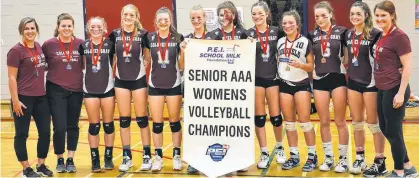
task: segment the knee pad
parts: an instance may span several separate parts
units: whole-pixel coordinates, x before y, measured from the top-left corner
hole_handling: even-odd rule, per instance
[[[172,133],[175,133],[180,131],[181,129],[181,125],[180,121],[176,121],[178,122],[170,122],[170,126]]]
[[[131,121],[131,117],[120,117],[120,127],[123,128],[129,128],[130,126]]]
[[[368,127],[372,134],[380,133],[381,131],[379,124],[378,123],[376,124],[368,124]]]
[[[114,123],[113,121],[109,123],[103,123],[104,131],[106,134],[110,134],[114,133],[115,128],[114,127]]]
[[[270,121],[274,127],[280,127],[282,124],[283,120],[282,115],[278,115],[280,116],[270,117]]]
[[[141,128],[146,128],[148,125],[148,117],[146,116],[142,116],[144,117],[136,117],[136,121],[138,126]]]
[[[164,123],[157,123],[153,122],[153,130],[152,128],[153,133],[159,134],[163,132],[163,127]]]
[[[360,131],[364,130],[364,122],[358,122],[352,121],[353,129],[355,131]]]
[[[296,122],[289,122],[285,121],[285,129],[288,131],[296,131]]]
[[[310,132],[313,128],[313,126],[311,122],[306,122],[304,123],[300,123],[300,127],[303,131],[304,132]]]
[[[101,127],[100,123],[90,123],[89,126],[89,134],[93,136],[97,136],[99,134],[100,128]]]
[[[256,127],[261,128],[265,126],[266,120],[266,115],[258,115],[260,116],[255,116],[255,125]]]

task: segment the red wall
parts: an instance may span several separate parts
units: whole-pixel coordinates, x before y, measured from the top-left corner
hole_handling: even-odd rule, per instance
[[[165,6],[173,10],[172,0],[85,0],[86,16],[86,22],[93,16],[99,16],[104,17],[108,25],[108,33],[114,29],[120,27],[121,13],[122,7],[130,3],[136,5],[139,10],[140,14],[140,20],[144,28],[149,31],[154,31],[154,24],[153,24],[155,13],[159,8]]]
[[[334,9],[335,13],[334,16],[336,19],[336,24],[340,26],[344,26],[345,27],[350,28],[353,26],[350,22],[349,19],[349,13],[351,5],[357,0],[328,0]],[[314,5],[323,0],[308,0],[308,31],[312,31],[315,27],[315,26]]]

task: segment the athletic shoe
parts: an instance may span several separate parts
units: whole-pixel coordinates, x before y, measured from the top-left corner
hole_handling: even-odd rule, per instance
[[[129,156],[125,156],[124,155],[123,160],[122,164],[119,167],[119,171],[124,172],[128,171],[133,165],[133,164]]]
[[[344,173],[348,171],[348,161],[346,156],[344,157],[340,156],[339,159],[339,161],[336,167],[335,168],[335,172],[340,173]]]
[[[73,158],[67,158],[66,163],[66,171],[69,173],[73,173],[77,172],[77,170],[73,160]]]
[[[102,172],[102,169],[100,165],[100,161],[98,160],[93,160],[92,163],[91,172],[94,173],[98,173]]]
[[[140,170],[143,171],[151,170],[152,164],[152,163],[150,155],[143,155],[143,162],[141,166]]]
[[[56,171],[58,173],[65,173],[66,171],[66,167],[64,162],[64,158],[58,158],[57,162]]]
[[[105,170],[113,170],[114,166],[112,158],[105,158],[104,161],[104,166]]]
[[[187,169],[187,172],[190,174],[195,174],[199,171],[193,167],[189,165]]]
[[[418,174],[416,169],[413,165],[410,169],[404,169],[405,173],[405,176],[408,177],[413,178],[418,176]]]
[[[350,167],[350,173],[355,174],[359,174],[363,172],[367,169],[367,165],[364,159],[365,158],[360,155],[356,155],[356,159],[353,164],[352,167],[351,169]]]
[[[182,161],[180,155],[175,155],[173,158],[173,170],[177,170],[178,171],[182,170]]]
[[[286,157],[284,152],[284,148],[281,146],[279,146],[276,150],[276,162],[280,164],[284,164],[286,160]]]
[[[156,155],[152,164],[152,166],[151,170],[154,171],[160,171],[162,169],[163,165],[163,160],[160,156]]]
[[[374,159],[374,163],[366,170],[363,173],[364,176],[367,177],[378,177],[384,175],[388,172],[386,168],[385,161],[386,158],[385,157],[383,158],[376,158]]]
[[[298,167],[300,164],[300,160],[299,155],[293,154],[295,153],[290,153],[290,158],[282,165],[282,169],[285,170],[289,170],[295,167]]]
[[[268,165],[269,161],[269,154],[266,152],[261,152],[261,156],[259,161],[257,165],[257,166],[259,169],[263,169],[267,168],[269,164]]]
[[[317,166],[318,161],[317,156],[317,155],[309,153],[308,156],[308,158],[302,169],[303,172],[310,172],[314,171],[314,170]]]
[[[33,169],[31,167],[27,167],[27,168],[23,170],[22,175],[21,177],[24,178],[30,177],[34,177],[36,178],[41,177],[36,173],[35,173]]]
[[[330,169],[334,167],[334,160],[333,156],[325,155],[325,159],[323,163],[320,165],[319,170],[322,171],[330,171]]]
[[[44,165],[46,164],[41,164],[40,166],[36,168],[37,170],[37,174],[38,174],[45,177],[51,177],[53,176],[53,172],[50,170],[49,170],[47,166]]]
[[[390,174],[385,177],[393,178],[400,177],[405,177],[405,175],[400,176],[393,170]]]

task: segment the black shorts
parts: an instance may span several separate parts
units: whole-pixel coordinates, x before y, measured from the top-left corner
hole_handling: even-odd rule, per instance
[[[266,79],[258,77],[256,77],[255,80],[255,86],[257,87],[261,87],[265,88],[265,89],[270,87],[277,86],[277,81],[275,80]]]
[[[115,88],[121,88],[131,90],[131,91],[147,87],[146,75],[144,75],[144,76],[137,80],[132,81],[122,80],[115,78]]]
[[[97,94],[87,93],[83,93],[84,98],[104,98],[111,97],[115,96],[115,92],[114,89],[111,89],[111,90],[103,94]]]
[[[360,93],[369,92],[377,92],[378,90],[375,86],[371,87],[368,88],[365,84],[362,84],[353,80],[349,78],[348,79],[348,86],[347,84],[348,89],[356,91]]]
[[[347,84],[346,79],[344,74],[334,73],[329,73],[327,76],[321,79],[317,80],[313,80],[313,89],[316,90],[328,91],[330,92],[339,87],[345,86],[345,88]]]
[[[306,91],[311,93],[312,92],[310,84],[306,84],[297,86],[292,86],[285,82],[286,81],[281,80],[279,81],[280,89],[280,93],[286,93],[294,96],[295,94],[296,93],[302,91]]]
[[[181,85],[176,86],[178,87],[168,89],[154,88],[150,86],[148,89],[148,94],[151,96],[171,96],[182,95],[181,86]]]

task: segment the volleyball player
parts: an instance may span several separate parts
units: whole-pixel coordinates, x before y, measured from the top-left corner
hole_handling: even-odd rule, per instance
[[[385,164],[384,151],[384,137],[379,127],[377,113],[377,89],[375,86],[375,81],[373,75],[373,68],[374,60],[370,52],[370,47],[380,34],[379,30],[373,27],[372,16],[371,11],[367,4],[363,2],[356,2],[351,6],[350,13],[350,20],[354,27],[353,29],[347,31],[346,35],[346,39],[348,55],[348,102],[351,112],[356,150],[356,158],[350,170],[351,174],[360,174],[365,170],[364,175],[369,176],[380,176],[387,172]],[[369,129],[373,135],[375,150],[375,155],[374,162],[369,170],[366,171],[367,165],[365,159],[365,134],[364,129],[365,121],[364,116],[366,110],[367,116],[367,120],[366,121]]]
[[[330,95],[332,98],[335,115],[335,123],[337,127],[339,140],[339,161],[335,168],[335,172],[347,172],[348,168],[347,152],[349,139],[349,134],[345,118],[347,98],[346,95],[346,81],[342,62],[344,43],[344,36],[347,28],[335,25],[332,22],[334,11],[330,4],[326,1],[318,2],[314,7],[316,26],[318,27],[309,33],[308,38],[313,42],[313,49],[315,69],[313,73],[313,84],[315,105],[320,118],[320,127],[325,157],[324,161],[319,168],[322,171],[329,171],[334,165],[333,147],[331,142],[329,106],[330,102]]]
[[[233,2],[229,1],[225,1],[220,4],[217,6],[218,21],[221,26],[221,27],[214,30],[209,33],[207,39],[218,40],[230,40],[247,39],[248,35],[247,36],[247,32],[244,28],[237,10]]]
[[[130,130],[131,118],[131,102],[133,99],[137,124],[140,128],[141,132],[141,139],[143,146],[143,160],[140,170],[151,170],[151,156],[150,145],[151,139],[150,130],[148,126],[147,105],[147,94],[146,67],[148,64],[143,60],[149,53],[145,43],[148,32],[144,29],[143,29],[139,19],[140,15],[138,9],[135,5],[129,4],[122,8],[121,13],[121,28],[113,30],[109,37],[115,46],[115,54],[113,64],[115,72],[115,93],[118,106],[120,123],[120,132],[123,149],[123,161],[119,168],[120,171],[127,171],[133,166],[131,148],[131,134]]]
[[[155,20],[155,26],[157,27],[157,31],[148,34],[147,39],[151,58],[146,58],[147,62],[151,60],[151,70],[149,84],[149,98],[151,113],[153,121],[153,138],[156,155],[153,161],[152,171],[160,171],[163,166],[163,153],[162,153],[164,121],[163,114],[165,101],[166,102],[169,114],[170,129],[172,133],[173,149],[173,170],[182,170],[181,151],[181,138],[182,136],[180,118],[180,114],[182,98],[181,87],[181,80],[180,71],[183,70],[183,51],[180,47],[180,44],[183,40],[183,36],[177,32],[173,24],[173,16],[171,11],[167,7],[163,7],[156,11]]]
[[[303,130],[308,151],[308,157],[306,162],[302,169],[306,172],[310,172],[314,170],[318,163],[315,145],[315,132],[312,124],[310,120],[311,100],[311,87],[308,73],[313,71],[313,62],[312,45],[310,41],[299,33],[301,26],[301,21],[298,12],[293,10],[284,13],[282,16],[282,28],[287,36],[279,39],[278,44],[277,53],[279,65],[278,68],[278,72],[280,79],[280,84],[281,88],[280,93],[280,101],[281,107],[285,120],[285,128],[287,132],[288,142],[290,149],[290,158],[282,165],[282,169],[288,170],[300,165],[300,160],[298,148],[298,135],[296,131],[296,111],[297,111],[301,129]]]
[[[53,123],[53,138],[54,152],[58,157],[56,170],[59,174],[65,172],[74,173],[77,171],[74,162],[74,155],[77,148],[79,136],[79,121],[83,97],[83,61],[78,51],[80,44],[85,41],[75,37],[73,32],[74,28],[74,20],[72,16],[66,13],[61,13],[57,19],[57,26],[54,33],[54,37],[44,42],[42,47],[48,67],[46,87],[47,95]],[[63,152],[65,152],[65,141],[67,141],[68,158],[64,164]]]
[[[49,150],[50,138],[50,113],[44,85],[44,73],[46,65],[45,58],[40,45],[35,39],[39,33],[39,27],[35,19],[30,17],[25,17],[20,22],[18,29],[21,39],[18,43],[11,48],[7,54],[8,81],[13,113],[15,133],[14,140],[14,150],[18,160],[21,164],[23,169],[22,177],[39,177],[38,174],[49,177],[53,176],[53,172],[48,169],[45,163]],[[38,130],[37,155],[36,173],[31,167],[28,161],[28,156],[26,144],[30,127],[31,117],[33,117]]]
[[[377,100],[379,123],[380,128],[390,144],[394,163],[394,169],[388,177],[414,177],[418,176],[416,169],[410,162],[403,136],[402,124],[405,114],[405,108],[410,96],[410,91],[409,80],[412,68],[412,50],[408,36],[396,24],[397,17],[394,4],[390,1],[382,1],[376,5],[374,9],[377,26],[383,30],[382,34],[374,45],[373,50],[375,59],[374,74],[376,85],[378,89]],[[402,68],[402,72],[399,72],[399,68]]]
[[[266,119],[265,106],[265,100],[267,100],[269,108],[270,122],[272,123],[277,143],[276,144],[276,159],[277,163],[285,163],[286,159],[282,142],[282,118],[279,103],[279,87],[277,84],[277,71],[276,48],[278,40],[283,34],[278,27],[270,26],[271,20],[270,10],[266,2],[261,1],[252,5],[251,11],[252,15],[252,19],[255,25],[255,26],[248,30],[249,37],[257,40],[256,55],[255,104],[255,125],[256,135],[258,139],[261,152],[261,155],[257,167],[261,169],[267,168],[269,164],[269,152],[267,146],[265,126]]]
[[[91,172],[101,172],[102,170],[100,164],[100,156],[98,148],[99,144],[99,134],[101,126],[100,121],[100,113],[102,113],[105,145],[104,168],[110,170],[114,168],[112,157],[114,139],[115,137],[114,130],[114,123],[113,119],[115,102],[114,99],[114,80],[112,72],[113,56],[114,50],[112,41],[102,35],[107,34],[107,25],[104,19],[100,17],[92,17],[87,23],[86,30],[90,37],[90,39],[86,40],[80,47],[79,52],[83,57],[83,62],[85,67],[84,72],[83,88],[84,92],[84,99],[89,122],[88,137],[92,162]]]

